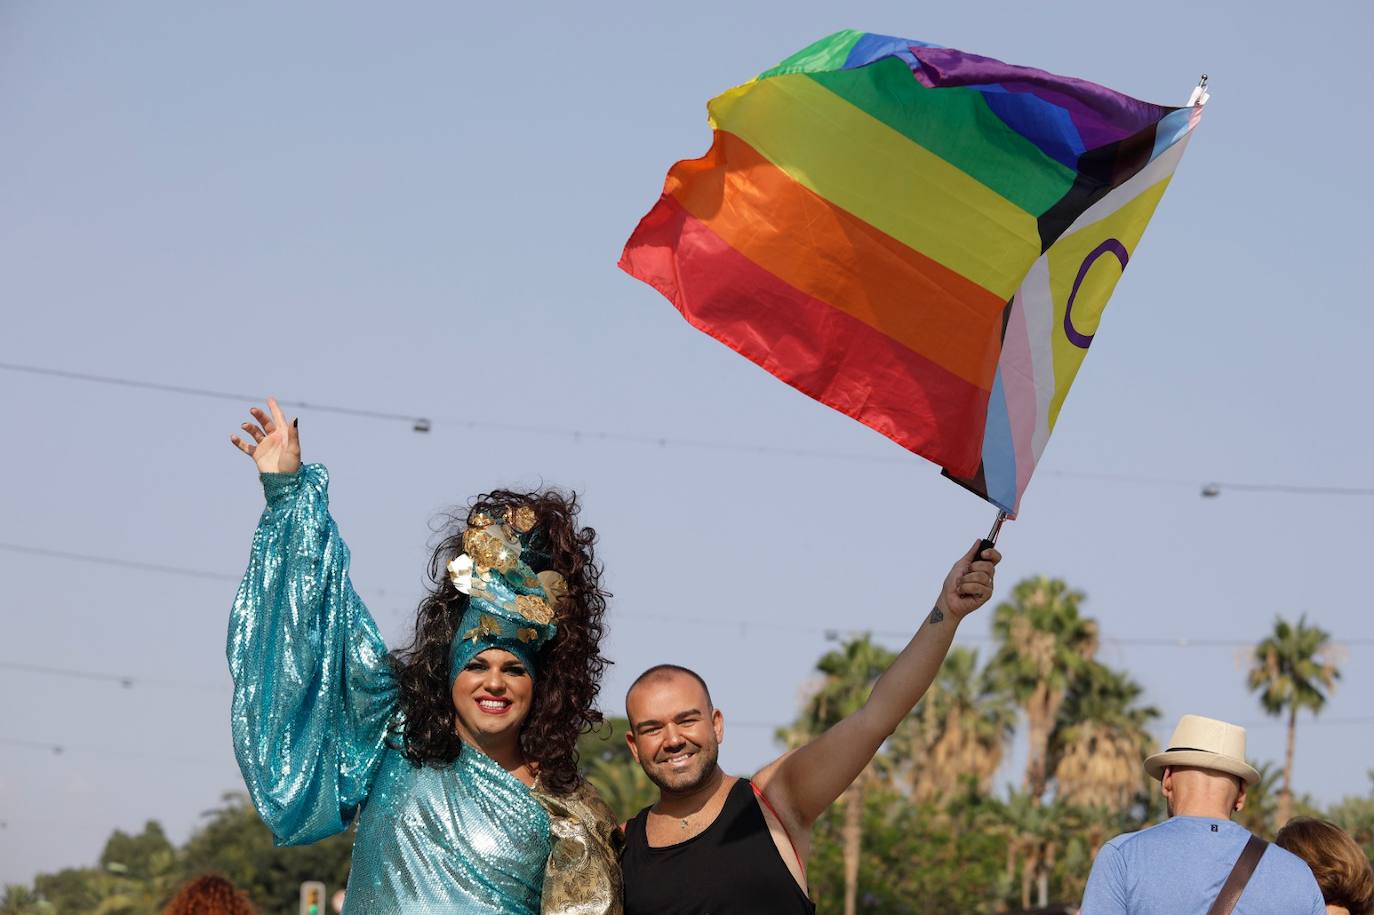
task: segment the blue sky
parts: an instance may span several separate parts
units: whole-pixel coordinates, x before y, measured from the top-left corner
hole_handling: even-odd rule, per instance
[[[1181,104],[1201,71],[1212,75],[1212,104],[1106,315],[1017,521],[1005,530],[1002,588],[1029,573],[1059,574],[1086,592],[1109,662],[1129,669],[1164,713],[1161,738],[1185,711],[1249,723],[1252,756],[1281,760],[1284,735],[1244,689],[1242,648],[1180,641],[1259,639],[1277,614],[1307,614],[1341,640],[1374,638],[1369,597],[1357,570],[1371,546],[1364,498],[1198,490],[1206,480],[1369,486],[1374,442],[1363,397],[1373,324],[1363,283],[1371,202],[1362,59],[1371,16],[1364,4],[1150,4],[697,3],[310,5],[63,4],[15,1],[0,7],[0,290],[0,361],[433,417],[433,431],[300,409],[304,453],[332,468],[334,512],[354,554],[354,579],[393,645],[408,629],[436,513],[491,485],[548,481],[581,491],[614,589],[605,709],[643,666],[669,659],[703,671],[727,714],[726,767],[743,773],[773,756],[772,728],[792,718],[829,629],[912,630],[949,565],[989,524],[993,511],[887,440],[793,391],[686,325],[664,299],[614,268],[624,238],[657,196],[668,165],[707,149],[706,100],[818,37],[841,27],[900,34],[1093,80],[1151,101]],[[134,686],[0,669],[0,881],[93,861],[108,832],[159,818],[178,840],[240,779],[230,751],[223,637],[234,584],[0,549],[5,631],[0,661],[131,675]],[[7,434],[0,502],[0,543],[237,575],[261,504],[251,465],[227,443],[243,412],[231,402],[0,371]],[[1367,709],[1374,644],[1349,644],[1343,682],[1320,720],[1300,725],[1296,785],[1324,802],[1367,789],[1374,730]],[[844,456],[820,457],[690,446],[698,440]],[[977,648],[991,613],[968,620],[959,639]],[[23,742],[66,746],[58,756]]]

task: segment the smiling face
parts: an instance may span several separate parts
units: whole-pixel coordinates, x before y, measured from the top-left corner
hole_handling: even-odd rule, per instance
[[[506,739],[518,739],[519,731],[530,710],[534,689],[533,681],[526,667],[514,654],[500,649],[488,649],[473,657],[458,674],[452,688],[452,697],[457,716],[457,731],[462,738],[478,746],[484,746]]]
[[[666,672],[642,681],[634,686],[627,697],[627,714],[632,726],[626,737],[630,750],[648,777],[665,793],[688,793],[700,787],[716,770],[719,744],[723,738],[723,719],[720,712],[712,708],[707,692],[690,674]]]

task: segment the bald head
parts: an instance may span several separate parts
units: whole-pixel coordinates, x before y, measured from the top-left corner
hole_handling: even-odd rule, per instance
[[[1246,797],[1245,784],[1240,777],[1216,770],[1187,766],[1169,766],[1163,771],[1162,786],[1171,816],[1199,816],[1226,819],[1244,807]]]
[[[631,706],[635,694],[643,687],[672,684],[682,686],[692,683],[700,692],[699,703],[703,713],[709,714],[713,706],[708,686],[702,677],[693,670],[675,664],[658,664],[640,674],[627,690],[625,701],[627,717],[633,728],[636,718]]]

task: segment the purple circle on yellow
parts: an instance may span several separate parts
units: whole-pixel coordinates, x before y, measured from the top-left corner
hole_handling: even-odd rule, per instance
[[[1108,238],[1087,255],[1081,264],[1069,295],[1064,318],[1064,330],[1067,337],[1073,345],[1086,349],[1090,346],[1094,335],[1080,333],[1072,324],[1072,310],[1079,289],[1093,263],[1100,257],[1109,252],[1115,254],[1123,271],[1129,261],[1129,253],[1123,244],[1116,238]]]

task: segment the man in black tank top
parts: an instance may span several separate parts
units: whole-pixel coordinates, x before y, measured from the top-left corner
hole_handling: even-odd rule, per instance
[[[626,915],[754,915],[816,912],[806,891],[805,868],[814,823],[870,762],[885,739],[912,710],[936,676],[960,620],[990,599],[999,552],[974,545],[952,568],[916,634],[874,686],[867,704],[809,743],[768,764],[750,780],[728,776],[718,766],[718,747],[724,736],[724,719],[702,678],[686,668],[664,664],[646,670],[627,691],[628,744],[632,754],[659,789],[659,800],[628,821],[622,858]]]

